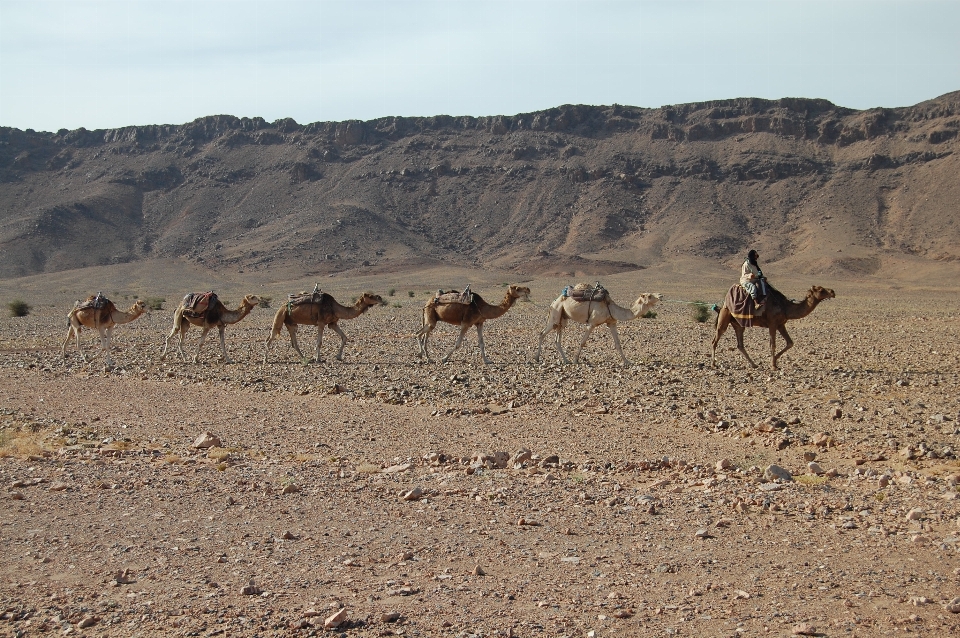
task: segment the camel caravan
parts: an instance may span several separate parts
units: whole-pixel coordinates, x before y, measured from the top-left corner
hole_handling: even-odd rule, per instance
[[[792,301],[768,284],[760,272],[757,285],[747,283],[749,264],[744,262],[744,279],[730,288],[723,303],[712,307],[717,314],[715,335],[712,342],[712,366],[717,367],[717,346],[726,329],[732,327],[736,335],[737,347],[749,365],[758,367],[744,347],[744,330],[750,327],[763,327],[769,330],[772,369],[778,369],[779,358],[795,344],[786,329],[786,322],[808,316],[822,301],[836,297],[833,290],[819,286],[812,286],[802,301]],[[563,364],[570,363],[562,342],[564,328],[571,322],[586,326],[572,362],[578,364],[585,346],[596,327],[608,326],[616,352],[624,366],[632,365],[623,350],[617,326],[619,322],[631,321],[646,316],[664,297],[659,293],[641,293],[627,308],[616,303],[607,289],[597,282],[567,286],[549,306],[545,325],[537,333],[537,346],[533,361],[540,363],[545,339],[552,331],[558,355]],[[356,319],[372,308],[386,304],[380,295],[364,292],[349,305],[342,304],[316,284],[313,291],[288,295],[286,302],[276,311],[264,344],[262,363],[266,365],[273,343],[286,327],[292,348],[301,361],[320,363],[323,332],[328,327],[341,338],[335,358],[341,363],[348,338],[340,326],[340,321]],[[505,315],[519,301],[530,302],[530,287],[509,284],[500,303],[490,304],[468,286],[463,290],[439,290],[423,306],[421,328],[414,334],[418,347],[418,356],[426,363],[432,363],[428,348],[429,337],[440,322],[457,326],[459,331],[453,345],[440,361],[447,363],[460,347],[471,328],[475,328],[480,356],[486,365],[494,364],[486,351],[483,329],[485,322]],[[165,360],[174,338],[180,360],[188,361],[184,346],[185,335],[192,325],[202,330],[192,360],[198,364],[204,342],[211,329],[217,328],[222,362],[232,363],[225,341],[225,328],[243,321],[261,302],[259,295],[246,295],[235,310],[229,310],[213,291],[188,293],[173,312],[173,327],[166,337],[160,359]],[[84,363],[89,361],[80,344],[80,333],[84,327],[98,331],[106,367],[112,367],[111,343],[114,326],[131,322],[147,312],[146,304],[139,299],[126,311],[119,310],[100,292],[76,303],[68,315],[68,331],[62,346],[62,354],[66,359],[68,343],[74,338]],[[302,351],[297,339],[299,326],[317,326],[316,344],[309,357]],[[778,333],[786,343],[780,351],[776,350]]]

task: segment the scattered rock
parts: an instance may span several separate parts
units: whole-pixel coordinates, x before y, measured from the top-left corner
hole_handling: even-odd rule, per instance
[[[208,431],[205,431],[194,440],[192,447],[196,449],[206,449],[214,447],[222,447],[221,439],[215,435]]]
[[[414,501],[418,500],[423,497],[424,493],[423,489],[418,486],[410,490],[406,491],[401,494],[401,500],[406,501]]]
[[[792,632],[793,635],[813,636],[817,635],[817,631],[814,627],[807,623],[803,622],[793,627]]]
[[[347,617],[347,612],[345,608],[341,608],[340,610],[329,616],[324,620],[324,629],[333,629],[338,627],[346,621]]]
[[[769,481],[780,480],[790,482],[788,481],[793,481],[793,477],[789,471],[777,465],[770,465],[764,470],[763,474],[764,478]]]
[[[259,595],[262,593],[262,589],[258,587],[255,583],[255,581],[251,579],[248,584],[243,586],[240,591],[240,594],[246,596]]]

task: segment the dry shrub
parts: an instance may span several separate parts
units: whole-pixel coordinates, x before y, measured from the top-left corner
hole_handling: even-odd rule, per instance
[[[35,432],[29,431],[6,429],[0,433],[0,457],[13,457],[24,458],[34,455],[40,455],[48,451],[42,436]]]
[[[368,474],[372,474],[379,473],[381,469],[379,465],[377,465],[370,463],[360,463],[357,468],[358,473]]]
[[[809,486],[817,486],[822,485],[828,482],[829,477],[822,475],[815,475],[806,474],[802,475],[798,475],[794,476],[794,480],[798,483]]]

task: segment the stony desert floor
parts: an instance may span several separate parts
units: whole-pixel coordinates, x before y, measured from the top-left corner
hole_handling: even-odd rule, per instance
[[[766,330],[747,331],[747,348],[765,365],[751,370],[735,351],[732,331],[721,342],[719,369],[709,365],[713,322],[697,323],[685,301],[698,299],[695,282],[668,292],[622,275],[605,282],[621,304],[652,288],[667,293],[654,318],[620,324],[624,348],[635,364],[621,368],[605,328],[591,337],[580,365],[561,365],[550,343],[535,363],[536,333],[561,282],[531,282],[532,299],[486,325],[487,352],[497,363],[483,366],[473,333],[448,364],[418,361],[413,338],[429,288],[424,281],[378,289],[388,303],[341,325],[351,338],[342,363],[333,358],[339,339],[328,331],[320,364],[300,361],[282,336],[263,365],[263,343],[277,300],[226,331],[233,364],[222,364],[215,338],[207,341],[198,364],[158,359],[174,304],[115,330],[113,369],[60,353],[70,292],[35,306],[29,317],[0,319],[0,549],[0,635],[204,636],[319,635],[331,630],[346,636],[791,636],[957,635],[960,624],[959,394],[960,314],[955,291],[901,290],[892,285],[827,282],[838,295],[789,328],[797,343],[775,372],[768,367]],[[430,344],[436,359],[453,343],[454,327],[440,326]],[[491,281],[474,289],[498,302],[504,287]],[[337,281],[345,300],[371,283]],[[121,307],[133,302],[129,294],[106,292]],[[571,351],[582,331],[572,326],[565,339]],[[205,431],[214,436],[212,448],[194,446]],[[309,350],[315,330],[303,328],[300,342]],[[809,281],[781,288],[801,296]],[[85,331],[84,347],[94,352],[94,338]],[[199,331],[187,333],[191,354]]]

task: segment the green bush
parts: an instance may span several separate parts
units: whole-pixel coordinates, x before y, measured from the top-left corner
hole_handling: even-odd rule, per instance
[[[653,319],[657,317],[657,313],[651,310],[650,310],[641,316],[641,318],[646,319]]]
[[[705,323],[709,319],[710,309],[707,303],[698,300],[692,303],[692,316],[694,321],[698,323]]]
[[[10,316],[15,317],[24,317],[28,315],[32,309],[32,307],[24,301],[19,298],[8,303],[8,307],[10,312]]]
[[[415,297],[415,292],[413,291],[408,291],[408,296],[411,298]]]
[[[394,302],[392,305],[392,307],[397,308],[402,308],[402,304],[399,302]]]
[[[390,288],[388,292],[388,295],[392,297],[393,296],[395,296],[396,290],[395,288]]]
[[[272,296],[260,296],[260,300],[259,307],[264,308],[271,308]]]
[[[144,301],[148,308],[152,310],[162,310],[165,302],[165,298],[155,297],[145,297]]]

